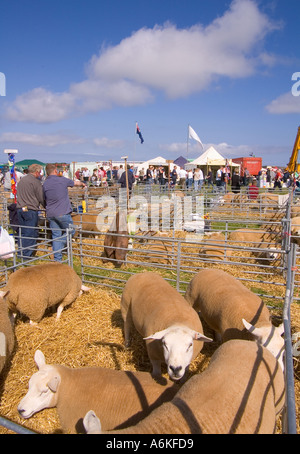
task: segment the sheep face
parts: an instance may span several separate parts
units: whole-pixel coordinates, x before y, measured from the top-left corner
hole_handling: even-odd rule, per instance
[[[253,335],[257,342],[268,349],[276,358],[281,366],[282,370],[284,370],[284,363],[283,359],[284,353],[284,340],[282,337],[284,330],[283,324],[276,328],[272,325],[264,326],[260,327],[256,327],[247,322],[246,320],[242,319],[244,325],[247,330]]]
[[[31,417],[34,414],[46,408],[51,408],[56,406],[57,400],[57,390],[60,378],[55,368],[49,365],[46,365],[43,353],[37,350],[35,354],[35,361],[39,370],[39,371],[32,375],[29,381],[29,388],[27,394],[20,402],[18,406],[18,411],[21,416],[26,419]]]
[[[169,377],[173,380],[180,380],[184,375],[189,366],[193,356],[193,340],[206,341],[213,341],[201,333],[185,327],[173,326],[158,332],[143,339],[154,339],[161,340],[163,348],[164,360],[167,366]]]

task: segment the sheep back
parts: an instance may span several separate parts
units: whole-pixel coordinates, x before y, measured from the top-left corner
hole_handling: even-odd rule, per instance
[[[240,281],[224,271],[215,269],[204,269],[196,274],[189,284],[185,294],[185,299],[195,310],[200,312],[200,315],[211,328],[222,335],[223,341],[239,338],[253,340],[253,336],[246,330],[241,319],[245,319],[255,326],[270,325],[270,313],[260,298],[243,285]]]
[[[3,298],[0,298],[0,333],[1,337],[0,341],[4,343],[1,347],[0,364],[0,375],[4,367],[12,353],[15,343],[15,339],[14,330],[11,322],[9,317],[7,304]]]
[[[135,433],[168,434],[273,434],[275,429],[276,415],[284,406],[284,376],[278,362],[268,350],[254,342],[239,340],[232,340],[220,346],[212,356],[209,366],[205,371],[190,378],[181,388],[172,400],[155,409],[150,415],[135,426],[119,431],[112,431],[108,434],[131,434]]]
[[[129,278],[124,288],[121,300],[121,311],[124,322],[129,324],[133,324],[137,331],[144,337],[148,337],[156,332],[161,331],[173,325],[182,325],[199,332],[203,333],[202,325],[199,317],[195,310],[190,306],[182,295],[158,274],[151,272],[142,272]],[[163,359],[163,354],[160,340],[146,340],[147,350],[151,359]],[[195,358],[203,346],[203,342],[198,340],[193,343],[194,354],[192,358]]]
[[[179,389],[178,385],[169,380],[163,379],[160,384],[154,380],[149,373],[137,371],[122,371],[97,367],[93,368],[86,368],[72,369],[62,366],[55,365],[61,377],[58,393],[57,409],[62,427],[64,432],[83,433],[82,419],[87,411],[92,407],[101,418],[104,430],[110,430],[114,428],[121,428],[136,424],[164,402],[171,400]]]
[[[54,263],[47,263],[45,264],[37,265],[20,269],[11,274],[5,287],[5,290],[9,290],[7,297],[7,302],[10,309],[14,312],[18,311],[25,315],[35,322],[39,322],[42,318],[47,308],[61,303],[64,307],[70,304],[79,296],[82,284],[81,280],[74,270],[68,264]]]

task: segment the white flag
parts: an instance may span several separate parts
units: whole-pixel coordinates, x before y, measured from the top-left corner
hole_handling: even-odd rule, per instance
[[[200,144],[202,148],[204,148],[202,143],[199,137],[192,127],[190,125],[189,128],[189,138],[191,138],[198,142],[200,143],[198,144]]]

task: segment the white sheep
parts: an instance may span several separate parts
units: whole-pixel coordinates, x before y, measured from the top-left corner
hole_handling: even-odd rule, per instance
[[[19,312],[28,317],[31,323],[40,321],[48,307],[51,307],[59,304],[57,311],[57,318],[58,320],[64,307],[71,304],[83,291],[87,291],[90,289],[83,285],[81,280],[73,268],[66,264],[56,263],[47,263],[19,269],[10,275],[4,290],[0,292],[0,296],[3,296],[6,291],[10,291],[4,296],[10,310],[15,313]]]
[[[239,340],[231,340],[219,347],[213,355],[209,365],[205,371],[190,378],[181,388],[172,400],[155,409],[152,413],[136,425],[122,430],[106,432],[101,432],[102,428],[96,412],[92,410],[87,413],[84,418],[84,423],[87,433],[132,434],[273,434],[275,430],[276,416],[283,409],[285,391],[284,376],[283,372],[274,356],[265,348],[254,342]]]
[[[8,361],[13,351],[15,343],[15,336],[12,321],[9,316],[9,313],[7,305],[4,299],[0,297],[0,375]]]
[[[163,385],[155,381],[149,373],[116,370],[99,367],[70,368],[62,365],[47,365],[42,351],[36,350],[34,358],[39,371],[30,376],[28,394],[19,402],[18,411],[21,416],[26,419],[43,409],[56,407],[60,422],[64,433],[83,433],[82,419],[91,406],[100,415],[104,426],[107,430],[124,427],[135,424],[146,416],[155,408],[164,402],[172,399],[179,388],[177,384],[165,379],[162,380]]]
[[[183,377],[190,363],[202,349],[204,341],[212,341],[203,335],[202,324],[196,311],[188,304],[180,293],[158,274],[151,272],[143,272],[134,275],[129,278],[124,288],[121,300],[121,311],[124,322],[125,345],[129,346],[130,331],[133,324],[146,341],[147,352],[153,368],[152,372],[153,376],[159,376],[161,372],[161,363],[166,362],[170,378],[178,380]]]
[[[215,269],[204,269],[197,273],[190,282],[186,291],[185,296],[187,302],[197,310],[205,321],[213,330],[221,335],[223,342],[235,338],[256,340],[272,352],[283,368],[284,340],[282,337],[283,331],[283,324],[277,328],[272,325],[270,314],[268,309],[259,296],[253,293],[238,280],[229,274],[221,270]]]

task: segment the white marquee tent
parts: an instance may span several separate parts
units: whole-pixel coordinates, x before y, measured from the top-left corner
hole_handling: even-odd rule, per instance
[[[190,169],[199,166],[223,166],[227,164],[227,165],[235,167],[239,167],[239,164],[233,163],[231,159],[224,158],[213,146],[211,146],[202,154],[199,157],[185,165],[185,169]]]

